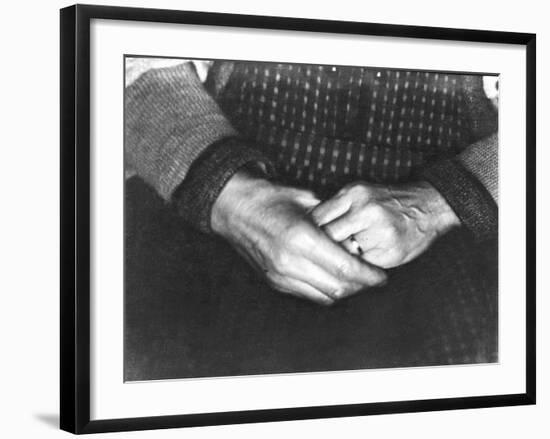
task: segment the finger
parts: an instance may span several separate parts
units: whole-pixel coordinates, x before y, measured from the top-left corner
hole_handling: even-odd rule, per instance
[[[311,301],[321,305],[330,306],[335,302],[332,298],[326,295],[308,283],[296,279],[279,277],[275,283],[277,284],[276,289],[282,292]]]
[[[306,209],[311,210],[315,208],[321,201],[317,198],[315,194],[311,192],[306,190],[290,188],[291,193],[294,195],[296,201],[302,206]]]
[[[337,196],[330,199],[321,203],[316,207],[312,210],[311,215],[315,223],[319,226],[321,226],[334,220],[347,212],[351,206],[351,202],[346,198]]]
[[[364,285],[351,281],[338,279],[332,274],[326,270],[306,259],[294,265],[289,272],[289,276],[294,279],[299,280],[308,284],[335,300],[345,297],[364,288]]]
[[[362,215],[357,212],[349,211],[345,214],[323,226],[323,230],[327,233],[330,238],[337,242],[341,242],[347,239],[352,235],[360,232],[365,229],[368,225]]]
[[[308,195],[297,198],[297,200],[304,208],[308,210],[312,210],[322,202],[319,199],[312,195]]]
[[[330,273],[338,279],[351,282],[355,282],[367,286],[376,286],[382,284],[386,281],[387,277],[385,272],[379,268],[369,264],[350,254],[338,244],[330,240],[323,232],[319,231],[315,244],[312,250],[303,256],[309,259]]]

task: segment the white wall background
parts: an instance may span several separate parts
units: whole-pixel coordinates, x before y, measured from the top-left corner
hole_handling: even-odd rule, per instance
[[[60,1],[41,2],[33,1],[3,3],[0,30],[0,121],[0,299],[0,429],[2,437],[50,438],[66,435],[58,430],[58,369],[59,201],[58,104],[59,26],[58,9],[71,3]],[[261,4],[251,0],[125,1],[102,0],[102,4],[334,19],[527,32],[537,32],[538,43],[538,167],[538,390],[539,394],[537,406],[322,420],[116,434],[108,437],[179,437],[183,434],[190,438],[236,437],[240,438],[273,437],[409,437],[440,438],[517,437],[544,438],[550,434],[550,381],[544,371],[548,367],[550,326],[543,316],[550,310],[544,292],[550,287],[549,262],[550,233],[543,225],[550,220],[550,208],[544,201],[550,188],[550,177],[543,175],[543,170],[550,165],[550,153],[542,148],[549,136],[545,123],[549,116],[550,88],[543,78],[548,75],[550,38],[549,13],[544,10],[544,2],[532,0],[517,2],[462,0],[457,2],[390,0],[375,2],[360,2],[349,0],[322,3],[309,1],[283,0]]]

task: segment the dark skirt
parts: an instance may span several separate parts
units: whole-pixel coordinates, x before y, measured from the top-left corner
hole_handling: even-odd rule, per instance
[[[328,308],[272,291],[232,248],[220,239],[200,233],[189,227],[142,182],[135,177],[126,183],[125,230],[124,375],[127,381],[195,377],[422,366],[496,362],[498,357],[498,251],[496,242],[475,244],[465,230],[458,230],[440,239],[430,250],[413,262],[389,272],[389,282],[385,287],[367,290]]]

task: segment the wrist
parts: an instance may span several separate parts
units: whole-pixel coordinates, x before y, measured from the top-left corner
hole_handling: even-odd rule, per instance
[[[446,200],[436,188],[427,182],[418,182],[418,188],[423,209],[422,209],[426,214],[426,220],[429,228],[434,231],[437,236],[445,234],[450,230],[460,225],[460,220],[454,211],[447,202]]]
[[[212,206],[211,217],[211,229],[217,234],[227,239],[232,232],[235,232],[234,228],[236,224],[239,224],[243,214],[249,214],[254,204],[254,200],[258,197],[265,197],[266,193],[272,191],[274,186],[270,181],[251,172],[243,169],[234,174],[227,183]]]

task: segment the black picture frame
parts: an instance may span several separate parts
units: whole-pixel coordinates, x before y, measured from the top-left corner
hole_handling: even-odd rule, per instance
[[[80,5],[63,8],[60,13],[61,147],[61,221],[60,364],[60,423],[62,429],[76,434],[166,428],[337,417],[535,404],[536,399],[535,242],[535,208],[536,72],[536,34],[351,22],[150,9]],[[526,315],[526,393],[503,395],[308,407],[215,413],[189,414],[122,419],[90,420],[90,142],[90,23],[91,19],[121,20],[283,30],[291,30],[379,36],[513,44],[526,46],[526,72],[527,218],[526,255],[527,282]]]

